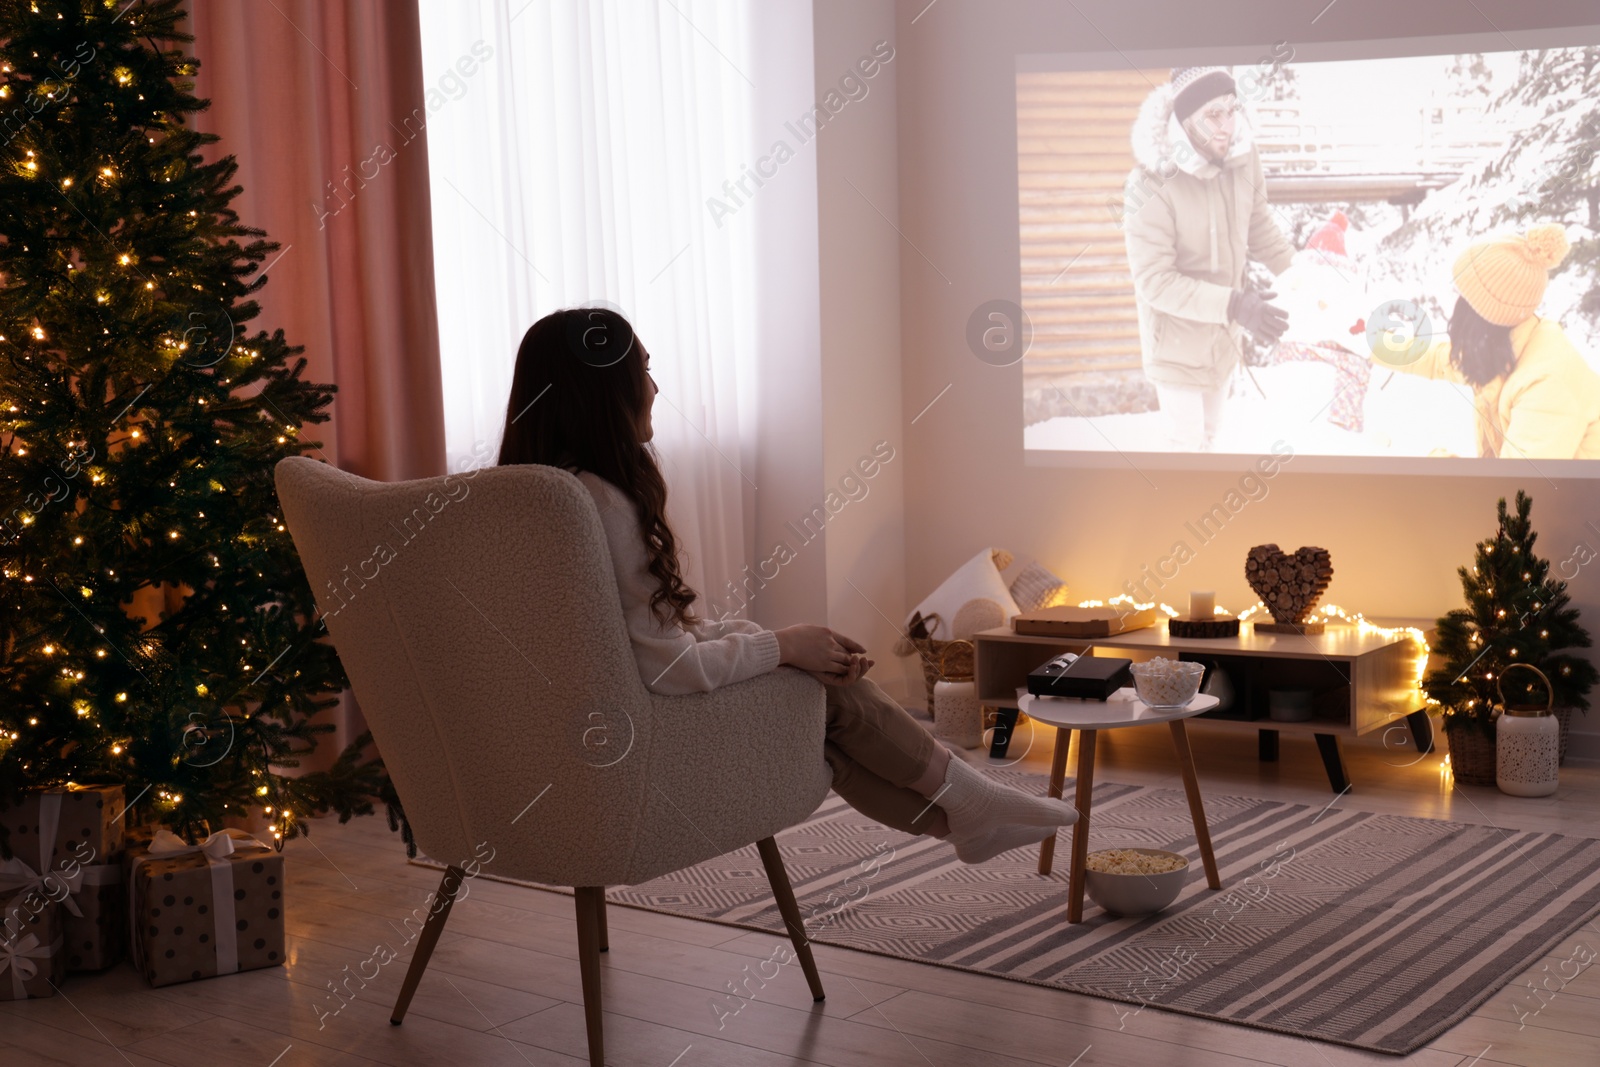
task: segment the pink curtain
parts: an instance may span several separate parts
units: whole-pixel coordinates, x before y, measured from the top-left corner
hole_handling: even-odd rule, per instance
[[[263,312],[246,329],[283,329],[291,344],[305,345],[306,379],[337,384],[330,421],[311,428],[328,463],[368,478],[392,482],[447,473],[430,221],[426,135],[415,136],[415,116],[426,116],[417,5],[406,0],[190,0],[189,29],[195,36],[191,52],[200,62],[195,92],[212,105],[197,117],[197,127],[222,138],[208,152],[236,156],[242,193],[232,203],[244,224],[262,228],[282,247],[267,260],[268,284],[257,294]],[[309,768],[326,766],[365,726],[348,690],[340,707],[330,710],[339,731],[325,738]]]

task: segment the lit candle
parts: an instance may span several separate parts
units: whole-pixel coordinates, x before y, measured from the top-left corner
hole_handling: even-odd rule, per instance
[[[1211,618],[1214,614],[1215,604],[1215,595],[1213,591],[1191,591],[1189,595],[1190,610],[1189,617],[1195,620],[1202,620]]]

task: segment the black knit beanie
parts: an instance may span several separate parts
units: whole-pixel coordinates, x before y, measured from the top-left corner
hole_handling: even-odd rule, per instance
[[[1237,93],[1233,77],[1224,69],[1219,67],[1184,67],[1173,69],[1171,81],[1173,96],[1174,113],[1180,122],[1186,120],[1208,102],[1221,96]]]

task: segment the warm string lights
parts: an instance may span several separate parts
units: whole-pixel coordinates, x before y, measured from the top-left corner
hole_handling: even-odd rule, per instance
[[[380,799],[362,785],[327,780],[310,789],[282,779],[276,760],[309,751],[303,721],[315,695],[343,688],[337,667],[320,659],[285,687],[259,672],[308,640],[281,609],[298,603],[289,584],[303,579],[270,483],[271,460],[301,451],[298,431],[330,403],[326,387],[300,380],[279,333],[260,351],[235,331],[249,272],[267,259],[240,236],[229,190],[193,166],[193,107],[185,80],[198,70],[167,23],[125,0],[100,0],[65,18],[97,21],[99,63],[87,77],[47,59],[60,48],[62,5],[40,2],[0,12],[7,55],[33,56],[22,76],[0,61],[0,98],[21,125],[8,125],[0,160],[13,191],[6,208],[20,223],[0,246],[0,273],[25,269],[30,285],[10,289],[0,328],[0,365],[11,366],[0,402],[0,458],[16,489],[53,479],[5,519],[12,550],[0,571],[0,608],[20,636],[8,655],[18,678],[0,705],[0,745],[25,786],[50,788],[68,774],[95,782],[125,773],[141,812],[188,838],[246,806],[280,843],[329,806],[325,797]],[[221,747],[164,752],[175,706],[252,721],[262,744],[209,764]],[[45,469],[64,441],[99,446],[63,472]],[[114,383],[104,397],[36,385],[67,380]],[[272,387],[256,401],[234,393],[234,378]],[[132,601],[148,625],[142,637],[127,632]],[[49,233],[48,248],[19,237]],[[212,584],[229,589],[223,607]]]
[[[1130,595],[1120,594],[1105,601],[1092,599],[1079,602],[1077,606],[1087,608],[1109,606],[1126,605],[1134,610],[1146,610],[1156,607],[1171,618],[1181,617],[1181,613],[1175,608],[1163,602],[1139,602]],[[1219,605],[1213,605],[1213,615],[1226,616],[1230,614],[1227,609]]]
[[[1356,628],[1358,636],[1377,636],[1392,640],[1404,637],[1411,639],[1420,650],[1415,669],[1417,687],[1420,690],[1431,650],[1423,630],[1414,626],[1386,627],[1371,623],[1360,613],[1351,614],[1337,605],[1329,604],[1313,610],[1330,620],[1336,619]],[[1090,599],[1080,601],[1077,606],[1085,608],[1126,605],[1135,610],[1146,610],[1156,606],[1172,619],[1181,617],[1180,611],[1165,603],[1139,602],[1129,595],[1123,594],[1106,600]],[[1241,623],[1265,608],[1264,603],[1259,600],[1238,615]],[[1214,615],[1225,616],[1232,614],[1222,605],[1214,605]],[[1434,698],[1423,696],[1425,703],[1435,706],[1438,702]]]
[[[1120,594],[1107,601],[1097,600],[1088,600],[1080,601],[1077,606],[1083,608],[1114,606],[1125,604],[1135,610],[1146,610],[1154,606],[1153,602],[1144,603],[1138,602],[1128,594]]]
[[[1336,605],[1328,604],[1319,609],[1326,618],[1338,618],[1357,627],[1359,636],[1374,635],[1390,639],[1408,636],[1420,650],[1415,667],[1415,683],[1420,692],[1431,650],[1424,631],[1415,626],[1385,627],[1371,623],[1359,612],[1352,616]],[[1437,706],[1438,701],[1423,694],[1424,703]]]

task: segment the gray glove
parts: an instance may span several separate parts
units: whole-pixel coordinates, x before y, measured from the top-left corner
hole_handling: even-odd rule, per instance
[[[1277,295],[1272,289],[1258,293],[1252,290],[1234,290],[1229,300],[1227,312],[1230,321],[1237,322],[1248,330],[1257,338],[1267,344],[1276,344],[1288,328],[1288,313],[1269,302]]]

